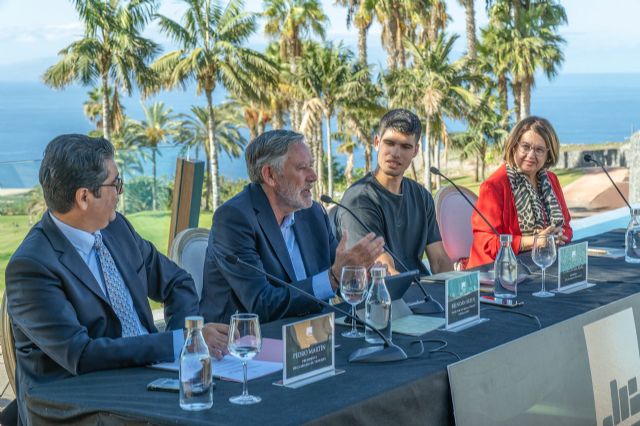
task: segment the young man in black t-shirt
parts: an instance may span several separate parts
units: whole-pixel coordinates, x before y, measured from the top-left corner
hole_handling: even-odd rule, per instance
[[[453,270],[453,265],[443,246],[436,220],[434,202],[430,193],[421,184],[403,175],[418,152],[422,124],[416,115],[406,110],[398,109],[387,112],[381,119],[378,133],[374,138],[374,146],[378,152],[376,169],[354,184],[345,193],[341,202],[352,210],[367,226],[375,234],[383,237],[390,250],[400,259],[408,269],[419,269],[423,275],[430,273],[421,260],[425,250],[433,273]],[[348,230],[350,239],[355,240],[368,233],[347,211],[340,209],[336,217],[336,227],[339,234],[343,228]],[[405,272],[403,266],[395,263],[390,255],[385,251],[377,260],[388,265],[391,274]]]

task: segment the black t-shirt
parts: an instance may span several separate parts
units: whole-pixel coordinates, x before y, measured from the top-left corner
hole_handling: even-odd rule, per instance
[[[435,205],[431,194],[420,184],[409,178],[403,178],[401,185],[401,194],[394,194],[382,186],[370,172],[365,177],[354,184],[346,191],[341,202],[354,212],[357,217],[375,234],[383,237],[388,247],[410,269],[419,269],[423,275],[429,272],[422,262],[422,255],[427,245],[441,240],[435,214]],[[368,233],[347,211],[339,208],[336,217],[337,234],[341,236],[341,231],[344,227],[349,233],[349,242],[353,244]],[[396,262],[396,269],[400,272],[404,272],[402,266]]]

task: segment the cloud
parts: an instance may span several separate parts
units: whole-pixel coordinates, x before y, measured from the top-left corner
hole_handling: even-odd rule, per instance
[[[73,39],[81,36],[83,32],[82,25],[78,22],[64,24],[39,26],[20,26],[0,28],[0,43],[13,42],[24,44],[35,44],[41,42],[50,42],[60,40]]]

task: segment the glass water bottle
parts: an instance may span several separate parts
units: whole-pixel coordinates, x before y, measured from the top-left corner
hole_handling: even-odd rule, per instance
[[[494,264],[494,296],[498,298],[515,298],[517,295],[518,261],[511,247],[512,236],[507,234],[500,234],[500,240],[501,246]]]
[[[192,411],[205,410],[211,408],[213,404],[213,391],[212,364],[208,348],[203,336],[202,331],[204,323],[203,317],[199,316],[190,316],[185,318],[185,327],[187,330],[187,336],[180,357],[179,379],[180,385],[180,407],[185,410]]]
[[[640,209],[634,208],[631,212],[631,218],[626,232],[625,243],[625,261],[629,263],[640,263]]]
[[[391,298],[385,283],[386,268],[379,267],[371,268],[371,283],[368,295],[366,301],[366,312],[365,316],[367,323],[372,325],[377,329],[390,341],[392,336],[391,327],[391,321],[392,317],[391,308]],[[385,343],[376,332],[367,326],[365,330],[365,338],[368,343],[377,344]]]

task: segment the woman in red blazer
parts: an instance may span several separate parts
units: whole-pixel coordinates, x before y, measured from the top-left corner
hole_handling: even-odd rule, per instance
[[[505,145],[504,164],[497,169],[481,186],[476,206],[500,234],[512,234],[512,248],[515,254],[532,249],[534,234],[555,234],[557,243],[561,246],[572,239],[572,231],[570,224],[570,217],[558,179],[555,174],[547,170],[558,162],[559,144],[557,136],[552,126],[546,119],[530,116],[517,123],[509,134]],[[499,238],[475,211],[471,218],[474,240],[467,268],[494,262],[500,247]]]

